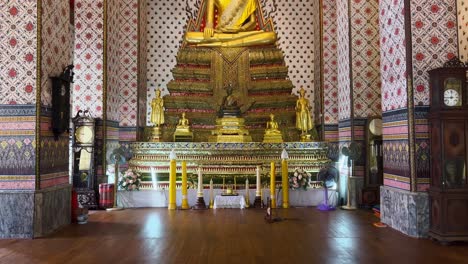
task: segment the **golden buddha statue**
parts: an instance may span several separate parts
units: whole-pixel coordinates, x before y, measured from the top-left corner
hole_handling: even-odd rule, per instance
[[[276,34],[273,32],[266,32],[262,30],[256,30],[256,18],[255,13],[257,9],[257,0],[207,0],[206,14],[205,19],[206,23],[203,32],[187,32],[185,39],[189,44],[195,44],[199,46],[226,47],[239,47],[271,44],[276,41]],[[218,11],[216,27],[214,25],[215,7]]]
[[[275,118],[274,114],[270,114],[270,121],[267,122],[263,142],[266,143],[282,143],[283,141],[281,131],[277,128],[279,127],[277,122],[276,122],[274,118]]]
[[[164,102],[162,97],[161,99],[161,92],[159,88],[157,91],[156,89],[156,97],[152,99],[151,106],[152,110],[150,120],[154,125],[155,127],[159,127],[160,125],[164,124],[165,120],[164,119]]]
[[[150,120],[154,125],[154,126],[151,133],[151,137],[150,141],[157,142],[159,142],[161,138],[161,133],[160,128],[162,124],[164,124],[165,120],[164,115],[164,101],[162,97],[161,96],[161,92],[159,88],[157,91],[156,89],[156,94],[155,98],[152,99],[151,104],[152,111],[151,112]]]
[[[303,87],[301,87],[300,92],[300,96],[296,103],[296,128],[300,130],[301,132],[301,141],[310,141],[310,140],[311,135],[307,132],[315,127],[310,113],[310,108],[309,101],[305,96],[305,91]]]
[[[189,121],[186,117],[186,113],[184,112],[183,112],[181,117],[178,122],[178,124],[174,133],[174,141],[177,142],[189,142],[193,141],[193,132],[190,131]]]

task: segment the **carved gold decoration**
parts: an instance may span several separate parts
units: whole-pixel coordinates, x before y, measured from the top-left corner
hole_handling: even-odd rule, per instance
[[[245,127],[243,118],[233,117],[225,117],[216,119],[216,130],[212,131],[212,135],[210,138],[210,142],[251,142],[252,140],[251,136],[249,136],[249,131]]]
[[[154,168],[156,175],[167,176],[169,172],[168,157],[172,149],[176,151],[179,160],[183,160],[187,162],[187,171],[189,178],[196,174],[196,171],[199,166],[203,166],[203,177],[218,179],[222,177],[243,176],[250,176],[255,175],[257,166],[270,167],[271,162],[275,162],[276,166],[280,166],[280,157],[281,151],[285,148],[289,154],[288,165],[289,172],[293,172],[296,169],[303,169],[309,172],[317,172],[323,167],[331,163],[327,156],[328,150],[328,144],[324,142],[301,142],[267,143],[254,142],[246,143],[219,143],[197,142],[159,142],[155,143],[147,142],[137,142],[129,144],[134,156],[129,162],[129,166],[137,172],[142,174],[144,185],[149,187],[151,183],[151,168]]]

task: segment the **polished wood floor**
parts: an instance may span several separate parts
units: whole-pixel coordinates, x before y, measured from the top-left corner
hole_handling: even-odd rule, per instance
[[[371,226],[377,219],[368,211],[350,211],[319,212],[312,208],[297,208],[286,210],[278,210],[277,215],[287,220],[270,224],[264,222],[264,211],[251,209],[247,210],[225,209],[198,211],[169,211],[165,209],[137,209],[112,212],[99,211],[90,215],[89,223],[85,225],[73,224],[46,238],[31,240],[0,240],[0,263],[222,263],[399,263],[468,263],[468,244],[460,244],[443,246],[429,240],[409,238],[389,228],[378,228]]]

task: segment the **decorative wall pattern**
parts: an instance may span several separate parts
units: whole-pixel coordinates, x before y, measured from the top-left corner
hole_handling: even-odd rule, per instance
[[[75,73],[74,86],[71,93],[73,110],[72,115],[75,115],[78,110],[84,110],[88,109],[93,117],[102,118],[103,114],[103,43],[103,0],[96,1],[92,0],[75,0],[75,42],[74,55]]]
[[[350,7],[351,9],[351,32],[352,44],[351,48],[352,64],[352,74],[353,86],[352,84],[354,103],[354,117],[361,117],[365,118],[373,116],[381,116],[382,111],[381,106],[381,87],[380,64],[379,4],[379,0],[372,0],[370,1],[353,1]]]
[[[349,119],[351,116],[351,107],[349,98],[350,96],[350,68],[349,40],[348,1],[337,1],[337,22],[338,56],[338,96],[339,116],[339,120]],[[341,131],[340,133],[340,140],[341,138]]]
[[[138,43],[139,47],[139,58],[138,65],[139,69],[138,90],[138,127],[142,128],[146,126],[146,117],[147,107],[146,102],[148,98],[147,93],[147,63],[148,53],[147,49],[148,41],[144,41],[148,39],[147,33],[148,34],[147,28],[148,24],[148,14],[146,11],[147,4],[147,0],[139,0],[139,9],[138,13],[139,21],[139,27],[138,32],[140,41]]]
[[[50,108],[43,108],[41,110],[41,135],[40,142],[41,146],[40,151],[40,188],[42,189],[63,184],[69,184],[69,134],[65,133],[61,134],[57,141],[55,140],[52,131],[52,112]],[[67,54],[68,57],[71,54]]]
[[[119,116],[120,126],[129,127],[127,126],[136,127],[137,125],[137,121],[138,79],[138,65],[137,67],[138,59],[138,0],[126,0],[124,1],[118,1],[120,10],[119,20],[120,28],[118,41],[119,43],[119,49],[118,53],[119,59],[119,74],[115,77],[119,78]],[[141,42],[145,42],[146,38],[141,38]]]
[[[457,27],[456,0],[447,0],[443,1],[435,0],[416,0],[411,2],[411,22],[413,57],[413,80],[415,105],[429,105],[429,76],[427,71],[434,68],[440,67],[448,60],[454,56],[458,56],[458,50],[456,37],[457,35]]]
[[[52,97],[52,83],[49,76],[58,76],[66,66],[72,63],[72,40],[70,37],[70,9],[68,1],[56,0],[42,0],[42,33],[41,40],[42,44],[41,55],[41,103],[44,107],[41,107],[40,134],[40,162],[39,166],[40,174],[40,189],[69,183],[69,177],[68,173],[69,165],[69,149],[69,137],[68,133],[63,133],[56,141],[52,133]]]
[[[318,9],[319,2],[311,0],[276,0],[276,10],[271,12],[271,17],[273,20],[278,37],[278,46],[284,52],[286,64],[289,68],[288,75],[295,87],[293,94],[299,94],[300,87],[304,87],[306,91],[306,97],[313,102],[314,98],[314,65],[320,63],[315,61],[314,48],[314,41],[315,29],[319,28],[314,25],[320,16]],[[265,15],[269,13],[269,8],[266,8]],[[311,104],[313,114],[315,105]]]
[[[383,112],[405,108],[407,107],[407,87],[406,68],[405,27],[404,8],[404,1],[385,0],[380,2],[380,17],[381,69],[382,91],[382,108]]]
[[[278,1],[262,1],[265,16],[270,15],[274,22],[279,39],[278,44],[285,54],[285,59],[289,69],[289,76],[296,88],[294,94],[302,85],[307,91],[306,96],[313,101],[314,95],[314,22],[314,17],[319,15],[314,12],[314,5],[318,5],[318,1],[304,0],[280,0]],[[199,0],[186,1],[178,0],[168,3],[163,1],[149,0],[147,8],[148,22],[147,27],[148,39],[148,69],[147,73],[148,97],[147,103],[151,101],[154,96],[155,88],[160,87],[164,89],[163,94],[167,93],[166,85],[172,78],[171,70],[176,65],[176,55],[181,43],[188,17],[196,13],[200,4]],[[151,108],[147,107],[147,115],[149,116]]]
[[[188,17],[184,9],[186,5],[185,0],[177,0],[169,2],[153,0],[147,0],[147,4],[146,9],[148,22],[147,27],[147,86],[148,96],[146,101],[148,106],[155,94],[155,89],[159,88],[163,88],[163,95],[167,94],[166,84],[172,79],[171,69],[176,65],[176,56],[183,39],[184,29],[188,21]],[[148,116],[152,108],[148,107],[147,106]],[[196,1],[187,1],[192,4]]]
[[[37,38],[37,0],[10,0],[8,1],[3,1],[0,14],[0,47],[0,75],[1,93],[0,104],[34,104],[36,100],[36,73],[35,75],[37,60],[36,56]]]
[[[322,31],[321,20],[321,6],[318,0],[313,5],[313,13],[315,14],[313,17],[313,21],[314,29],[313,27],[314,58],[313,72],[314,76],[314,80],[313,84],[314,90],[313,89],[314,94],[313,101],[311,101],[311,105],[314,105],[315,113],[314,112],[315,124],[322,124],[322,120],[323,116],[324,108],[322,101],[323,91],[323,87],[321,86],[322,80],[321,68],[323,62],[321,48],[322,36],[321,29]],[[319,136],[321,133],[319,131]]]
[[[457,0],[458,18],[458,27],[459,49],[459,55],[461,60],[467,63],[468,59],[468,1],[466,0]]]
[[[122,21],[120,17],[120,7],[122,6],[122,2],[117,0],[108,0],[107,3],[107,44],[107,85],[106,96],[107,100],[106,105],[107,109],[106,114],[107,120],[118,121],[119,119],[119,106],[120,98],[119,94],[120,88],[120,77],[122,76],[120,60],[121,49],[120,49],[123,44],[121,41],[122,37],[120,27],[121,27],[120,22]]]
[[[35,171],[36,149],[35,134],[36,118],[35,113],[36,111],[34,103],[33,105],[0,105],[0,189],[35,189]]]
[[[57,0],[40,0],[43,2],[42,7],[42,35],[41,39],[42,45],[41,54],[42,52],[41,71],[41,101],[42,105],[50,107],[52,104],[52,83],[49,77],[54,76],[58,76],[66,66],[72,63],[72,59],[70,56],[72,52],[70,42],[71,42],[70,35],[69,18],[70,14],[69,1]]]
[[[323,9],[323,64],[324,110],[324,120],[326,124],[338,124],[338,73],[338,64],[337,49],[338,45],[337,40],[337,0],[325,0],[322,7]]]

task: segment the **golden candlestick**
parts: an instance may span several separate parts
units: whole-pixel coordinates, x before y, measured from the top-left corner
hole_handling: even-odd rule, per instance
[[[284,148],[283,151],[281,155],[282,161],[282,183],[283,203],[283,208],[289,208],[289,194],[288,175],[288,164],[287,160],[288,158],[288,154]]]
[[[271,208],[276,208],[276,199],[275,194],[276,186],[276,182],[275,173],[276,175],[275,168],[275,162],[271,162],[270,179],[270,192]]]
[[[182,161],[182,199],[182,203],[181,208],[184,209],[189,209],[187,193],[187,166],[186,161]]]
[[[250,207],[250,202],[249,187],[249,181],[247,177],[245,185],[246,186],[245,189],[246,195],[245,193],[246,208]]]
[[[210,200],[209,207],[211,210],[214,206],[214,194],[213,179],[210,179]]]
[[[172,150],[169,157],[170,159],[170,166],[169,187],[169,198],[168,209],[171,210],[175,210],[176,208],[176,158],[177,158],[175,153],[174,150]]]

